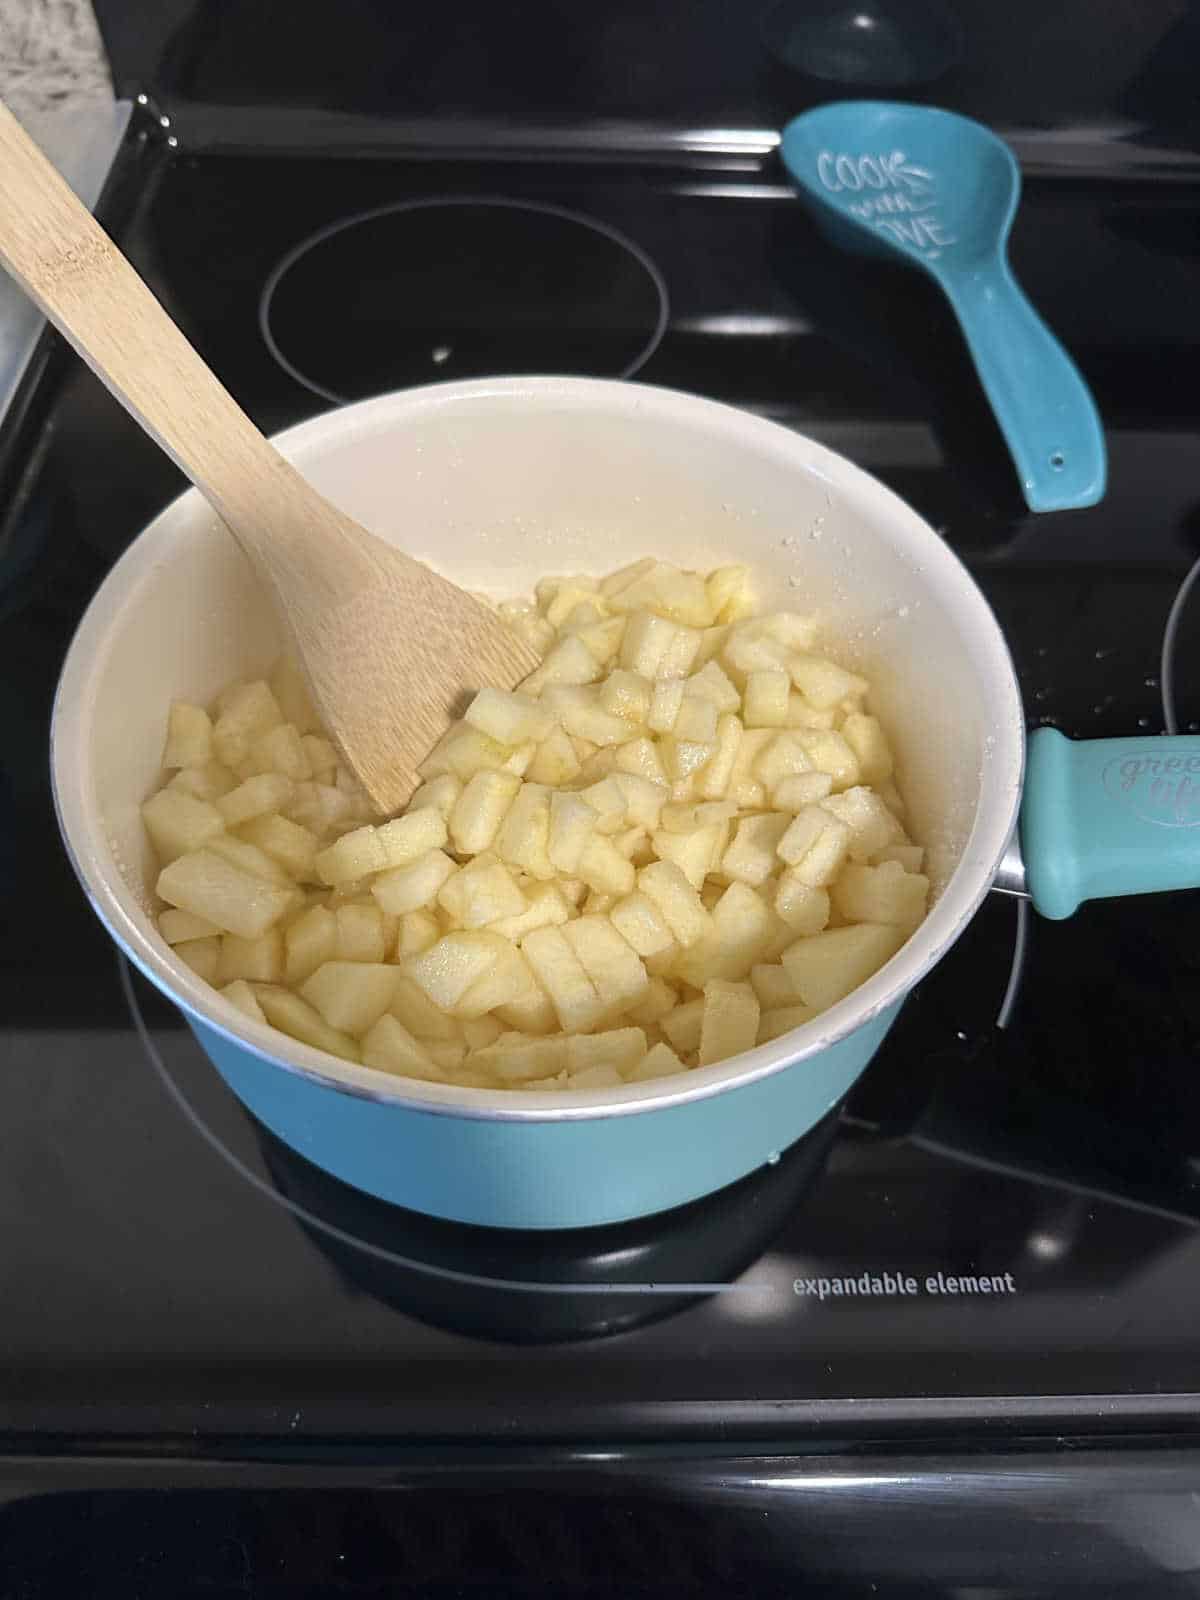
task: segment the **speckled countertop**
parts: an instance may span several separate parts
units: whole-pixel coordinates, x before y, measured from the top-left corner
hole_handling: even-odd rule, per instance
[[[32,122],[47,114],[80,104],[112,100],[112,86],[90,0],[0,0],[0,94],[13,110]]]
[[[0,0],[0,95],[88,205],[95,204],[129,115],[129,104],[114,102],[111,80],[89,0]],[[19,289],[0,272],[0,420],[6,410],[43,325],[39,313]]]

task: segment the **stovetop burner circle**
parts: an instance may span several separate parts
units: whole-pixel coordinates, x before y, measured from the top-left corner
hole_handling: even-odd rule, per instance
[[[629,379],[652,357],[667,327],[670,298],[661,271],[638,244],[605,222],[558,206],[493,197],[446,196],[403,202],[342,218],[304,239],[273,268],[260,296],[258,324],[269,351],[290,376],[312,392],[338,405],[418,383],[499,375],[558,374]]]

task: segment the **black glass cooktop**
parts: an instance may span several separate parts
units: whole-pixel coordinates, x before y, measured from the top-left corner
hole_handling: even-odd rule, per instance
[[[1195,1329],[1200,1311],[1200,922],[1193,894],[1096,904],[1053,926],[997,894],[919,993],[844,1108],[775,1165],[684,1211],[615,1229],[547,1237],[462,1229],[389,1209],[332,1181],[250,1123],[164,1000],[128,972],[84,901],[59,846],[48,792],[46,730],[57,670],[76,622],[107,567],[179,485],[173,470],[82,368],[49,344],[0,441],[6,504],[0,539],[0,1330],[0,1431],[9,1439],[300,1441],[373,1438],[607,1441],[764,1440],[1009,1429],[1024,1433],[1190,1426],[1200,1405]],[[1048,178],[1030,183],[1012,242],[1016,270],[1088,375],[1108,427],[1112,487],[1094,511],[1036,518],[1023,513],[1006,457],[944,307],[922,280],[830,253],[770,164],[625,167],[173,154],[131,140],[106,203],[120,238],[199,348],[268,432],[326,407],[332,397],[493,370],[623,373],[738,403],[817,435],[910,498],[970,563],[1009,633],[1031,720],[1094,736],[1164,728],[1161,653],[1169,610],[1200,546],[1200,326],[1195,315],[1197,187]],[[1200,600],[1178,608],[1172,659],[1178,726],[1200,724]]]

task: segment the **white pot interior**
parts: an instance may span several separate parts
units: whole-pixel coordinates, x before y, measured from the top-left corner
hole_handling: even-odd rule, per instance
[[[953,938],[985,889],[1014,820],[1022,761],[1022,720],[1010,663],[994,619],[964,571],[925,523],[874,481],[812,442],[720,405],[630,385],[554,378],[448,385],[369,401],[295,428],[279,442],[317,487],[372,531],[426,560],[457,582],[499,598],[524,595],[548,573],[604,573],[647,554],[701,570],[733,561],[749,563],[763,607],[819,612],[831,654],[871,676],[876,710],[896,746],[913,834],[926,847],[938,901],[926,924],[883,974],[810,1027],[814,1048],[905,988]],[[198,1012],[262,1048],[258,1033],[172,959],[151,923],[153,874],[138,807],[158,782],[165,713],[172,697],[207,702],[231,677],[267,669],[279,646],[271,608],[230,537],[194,490],[169,507],[129,550],[102,587],[73,647],[61,686],[55,733],[55,785],[69,845],[99,911],[141,966]],[[273,1052],[345,1079],[347,1070],[272,1033]],[[741,1060],[764,1067],[800,1053],[781,1040]]]

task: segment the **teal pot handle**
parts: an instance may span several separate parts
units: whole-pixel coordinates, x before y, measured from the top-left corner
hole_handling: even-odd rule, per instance
[[[1200,737],[1161,737],[1074,741],[1046,727],[1030,738],[1020,830],[1027,886],[1037,911],[1053,920],[1067,918],[1084,900],[1200,887]]]

